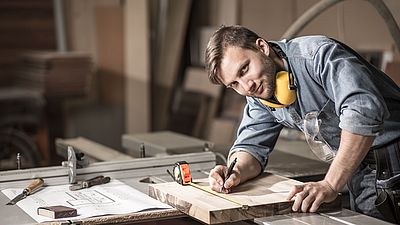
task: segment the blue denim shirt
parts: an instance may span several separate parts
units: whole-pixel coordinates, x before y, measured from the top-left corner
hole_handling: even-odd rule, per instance
[[[307,113],[318,110],[321,122],[320,129],[321,135],[335,151],[339,148],[341,129],[357,134],[367,136],[376,136],[372,148],[380,147],[393,140],[400,137],[400,89],[387,75],[364,60],[350,48],[324,36],[307,36],[293,39],[289,41],[284,40],[276,42],[287,56],[288,61],[285,65],[290,67],[294,77],[297,90],[297,98],[295,103],[284,108],[272,109],[262,104],[256,97],[246,97],[247,103],[244,109],[242,120],[237,132],[237,138],[230,150],[230,154],[237,151],[247,151],[257,159],[264,168],[267,163],[269,154],[273,149],[283,126],[303,130],[302,120]]]

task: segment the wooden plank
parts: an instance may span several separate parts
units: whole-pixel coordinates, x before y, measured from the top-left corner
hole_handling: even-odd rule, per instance
[[[294,184],[301,184],[301,182],[268,173],[264,174],[235,188],[234,191],[226,196],[231,199],[242,204],[241,206],[232,202],[199,189],[192,186],[183,186],[174,182],[150,185],[149,188],[149,195],[182,211],[190,216],[208,224],[212,224],[250,219],[278,214],[288,213],[291,211],[292,201],[287,201],[286,196]],[[195,181],[197,184],[211,191],[208,183],[203,180],[200,182]],[[249,207],[241,207],[246,204]]]
[[[164,37],[160,42],[160,48],[157,53],[157,61],[154,70],[154,89],[152,93],[152,126],[153,130],[165,130],[168,124],[170,103],[173,95],[173,88],[178,79],[179,67],[181,63],[182,50],[184,46],[187,27],[190,13],[190,9],[192,2],[191,0],[177,0],[171,1],[171,0],[166,4],[168,4],[165,33],[163,33]]]
[[[125,46],[124,62],[125,74],[127,79],[125,83],[125,106],[126,133],[139,133],[148,132],[150,129],[150,99],[150,52],[149,5],[149,1],[145,0],[137,0],[135,1],[125,1],[124,10],[124,48]]]
[[[123,9],[121,5],[109,5],[107,6],[101,5],[95,7],[96,28],[97,54],[97,72],[100,98],[103,103],[120,105],[124,103],[124,49],[124,44],[123,13]]]
[[[95,17],[95,13],[94,8],[96,4],[95,0],[80,1],[78,0],[73,0],[69,1],[64,1],[65,5],[66,27],[66,31],[68,35],[68,50],[74,50],[82,51],[90,53],[93,58],[96,63],[97,61],[97,53],[96,32],[95,30],[96,26]]]

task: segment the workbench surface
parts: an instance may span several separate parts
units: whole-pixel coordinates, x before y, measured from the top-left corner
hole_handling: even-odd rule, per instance
[[[105,175],[119,180],[144,193],[148,194],[148,187],[149,183],[171,182],[173,179],[166,174],[166,168],[171,168],[171,162],[176,162],[176,157],[172,156],[166,156],[163,160],[157,159],[135,159],[131,161],[123,162],[116,162],[98,163],[88,168],[80,169],[78,178],[85,179],[98,175]],[[367,216],[345,210],[342,210],[329,216],[333,217],[321,223],[326,215],[314,214],[293,214],[255,219],[254,221],[243,221],[232,223],[232,225],[251,224],[271,224],[275,225],[286,224],[379,224],[388,224],[384,222]],[[121,215],[104,216],[92,218],[82,221],[78,221],[82,225],[129,223],[153,224],[203,224],[195,220],[190,219],[181,212],[175,209],[162,210]],[[59,185],[68,183],[68,174],[65,168],[59,167],[50,167],[46,168],[37,168],[30,170],[0,172],[0,190],[7,188],[25,188],[27,181],[33,177],[37,176],[45,178],[45,184],[50,185]],[[5,204],[10,200],[4,194],[0,192],[0,224],[6,224],[10,225],[19,224],[36,224],[36,222],[22,210],[17,206],[10,206]],[[208,176],[207,172],[215,165],[215,157],[211,159],[211,164],[208,153],[203,153],[202,157],[189,155],[186,161],[197,160],[197,164],[193,164],[193,169],[192,174],[194,179],[206,178]],[[199,168],[205,168],[204,172]],[[149,174],[157,174],[150,177]],[[160,164],[158,168],[155,164]],[[339,219],[331,219],[337,217]]]

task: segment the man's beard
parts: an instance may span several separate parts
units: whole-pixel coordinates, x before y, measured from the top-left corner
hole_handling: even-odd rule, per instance
[[[276,80],[275,82],[276,74],[276,66],[275,64],[270,57],[266,56],[265,54],[260,52],[260,54],[263,60],[263,73],[265,76],[262,81],[265,86],[264,85],[265,90],[264,93],[267,93],[263,96],[259,96],[265,100],[269,99],[274,96],[276,86]]]

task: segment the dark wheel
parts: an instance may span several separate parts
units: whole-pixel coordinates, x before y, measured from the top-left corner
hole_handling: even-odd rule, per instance
[[[20,153],[21,157],[21,168],[30,168],[38,166],[41,157],[36,145],[27,134],[20,130],[13,128],[0,128],[0,170],[8,170],[17,169],[17,153]]]

